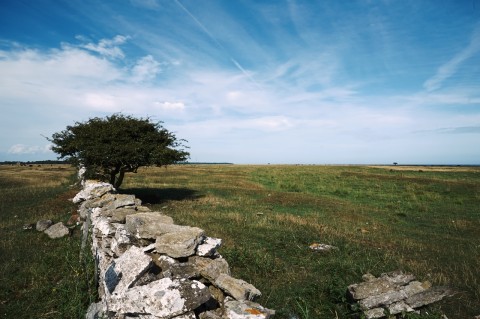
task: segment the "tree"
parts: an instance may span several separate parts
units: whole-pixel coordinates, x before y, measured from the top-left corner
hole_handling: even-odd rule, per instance
[[[165,129],[160,122],[154,123],[148,118],[136,118],[119,114],[114,114],[105,118],[92,118],[85,122],[77,122],[72,126],[67,126],[65,130],[53,134],[51,138],[47,138],[53,145],[52,150],[59,155],[59,159],[64,159],[75,165],[83,165],[87,169],[86,177],[99,179],[110,182],[117,190],[122,183],[126,172],[137,172],[139,167],[153,165],[162,166],[184,161],[189,157],[189,153],[183,149],[185,140],[177,140],[174,134]]]

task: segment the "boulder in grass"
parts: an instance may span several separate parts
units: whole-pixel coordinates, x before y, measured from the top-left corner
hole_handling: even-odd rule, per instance
[[[52,220],[38,220],[36,224],[36,230],[39,231],[43,232],[44,231],[51,226],[52,226],[53,223]]]
[[[51,226],[44,231],[49,237],[53,239],[57,238],[61,238],[66,236],[70,234],[70,232],[68,228],[61,222],[60,222]]]

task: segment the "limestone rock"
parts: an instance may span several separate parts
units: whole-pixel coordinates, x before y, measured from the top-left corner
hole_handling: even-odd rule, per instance
[[[107,193],[115,190],[112,185],[108,183],[100,182],[91,180],[87,180],[83,188],[80,192],[76,194],[72,201],[75,203],[79,203],[85,200],[91,199],[98,198]]]
[[[405,300],[408,305],[413,308],[417,308],[426,305],[436,302],[448,296],[452,296],[455,292],[451,289],[447,287],[434,287],[414,295],[413,295]]]
[[[226,260],[222,258],[213,259],[197,256],[193,256],[189,258],[189,262],[193,263],[196,268],[204,278],[208,279],[210,282],[214,283],[217,278],[222,274],[230,275],[230,271],[229,266]]]
[[[173,223],[173,219],[170,217],[162,214],[158,212],[147,212],[143,213],[139,213],[126,216],[126,229],[133,235],[138,238],[150,239],[154,239],[159,236],[168,233],[177,231],[184,226],[174,225]]]
[[[359,303],[361,307],[365,310],[382,306],[389,305],[395,302],[397,302],[406,298],[406,294],[402,291],[392,290],[379,294],[370,296],[361,300]]]
[[[107,205],[115,200],[115,194],[110,193],[106,193],[100,197],[96,198],[89,199],[82,202],[81,207],[86,208],[90,208],[103,207]]]
[[[221,246],[222,242],[222,240],[218,238],[206,237],[204,241],[197,247],[197,252],[196,254],[200,256],[212,256],[216,254],[216,250]]]
[[[126,217],[128,215],[130,215],[138,213],[138,212],[133,205],[129,207],[124,207],[116,209],[104,211],[105,215],[110,217],[110,221],[114,223],[125,223]]]
[[[115,259],[107,270],[105,276],[105,285],[110,293],[118,294],[122,294],[129,288],[147,271],[151,264],[151,258],[143,252],[141,248],[134,246],[132,246],[117,259]]]
[[[261,292],[252,285],[240,279],[237,279],[225,274],[221,274],[215,279],[214,285],[221,289],[230,295],[237,300],[254,300],[260,296],[261,296]]]
[[[91,303],[88,308],[87,311],[85,318],[86,319],[99,319],[103,317],[102,315],[103,315],[104,310],[103,306],[101,302],[97,302],[99,303]]]
[[[402,301],[397,302],[392,304],[388,306],[388,310],[389,314],[393,315],[405,312],[412,312],[415,310],[408,305],[402,300]]]
[[[348,286],[348,290],[353,299],[357,300],[364,299],[370,296],[373,296],[388,292],[395,289],[395,284],[385,278],[376,278],[378,279],[371,280],[366,282],[355,284]]]
[[[141,315],[149,314],[157,317],[166,319],[181,315],[184,315],[192,311],[209,299],[210,295],[207,287],[198,281],[172,279],[168,278],[164,278],[142,286],[133,287],[129,289],[123,294],[112,297],[109,304],[109,310],[113,312]]]
[[[106,217],[101,216],[97,218],[96,218],[93,223],[95,232],[100,236],[104,237],[115,234],[115,230],[112,226],[109,221]]]
[[[108,205],[102,206],[107,210],[112,210],[128,206],[135,206],[136,202],[137,202],[135,196],[133,195],[119,194],[115,194],[115,198],[114,201],[109,202]]]
[[[121,256],[132,244],[132,242],[130,238],[130,235],[126,229],[124,224],[115,224],[116,228],[114,237],[112,239],[111,245],[111,249],[117,256]]]
[[[364,311],[365,317],[368,319],[381,318],[385,316],[385,312],[383,308],[374,308],[372,309],[371,309]]]
[[[262,306],[256,303],[249,301],[242,301],[233,300],[225,302],[225,314],[227,319],[267,319],[271,317],[274,313],[273,311]]]
[[[36,224],[36,230],[39,231],[43,232],[44,231],[51,226],[52,226],[53,223],[52,220],[38,220]]]
[[[51,239],[60,238],[69,235],[70,232],[68,228],[61,222],[60,222],[51,226],[44,231]]]
[[[156,242],[156,249],[158,253],[162,253],[166,254],[171,257],[176,258],[188,257],[194,255],[197,247],[199,243],[203,239],[204,231],[200,228],[184,226],[183,228],[179,229],[179,231],[174,233],[167,233],[157,237]]]
[[[337,249],[337,247],[331,245],[318,243],[314,243],[309,246],[309,247],[312,251],[319,252],[328,252]]]
[[[405,285],[415,279],[414,275],[409,273],[405,273],[401,271],[395,271],[391,272],[382,274],[381,275],[380,277],[385,279],[391,282],[396,285]]]
[[[182,279],[180,278],[189,279],[194,278],[199,276],[200,274],[199,270],[195,266],[195,265],[190,262],[180,262],[168,256],[163,255],[154,260],[155,264],[161,268],[163,276],[176,279]]]
[[[215,311],[209,310],[210,311],[206,311],[199,314],[199,319],[225,319],[225,318],[222,314]]]

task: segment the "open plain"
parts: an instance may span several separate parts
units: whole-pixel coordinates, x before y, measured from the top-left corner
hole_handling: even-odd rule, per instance
[[[353,318],[359,313],[349,306],[345,293],[348,285],[360,281],[364,273],[376,275],[398,269],[414,273],[419,280],[427,280],[435,286],[449,286],[456,290],[457,294],[431,306],[420,316],[409,318],[440,318],[443,313],[449,318],[472,318],[480,312],[480,168],[401,167],[273,165],[175,165],[161,168],[148,167],[126,176],[121,192],[136,195],[146,206],[171,216],[178,223],[202,228],[211,236],[223,238],[223,245],[219,252],[229,261],[233,274],[255,285],[263,294],[259,302],[277,312],[276,318]],[[81,318],[88,305],[95,297],[91,272],[92,264],[79,261],[80,239],[78,226],[72,230],[72,237],[52,240],[40,232],[23,230],[22,226],[46,218],[66,222],[76,208],[68,201],[79,189],[70,187],[75,171],[67,166],[37,165],[30,167],[0,166],[0,251],[0,318]],[[315,252],[308,247],[314,243],[333,245],[338,249],[326,253]]]

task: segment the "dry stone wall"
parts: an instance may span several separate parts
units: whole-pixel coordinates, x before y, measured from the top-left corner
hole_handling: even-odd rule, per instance
[[[83,185],[83,189],[74,197],[74,202],[79,204],[79,215],[88,221],[84,227],[89,227],[92,239],[92,249],[98,268],[98,286],[100,301],[90,305],[86,318],[112,318],[125,319],[129,318],[152,319],[156,318],[197,319],[268,319],[275,313],[254,301],[262,294],[254,286],[240,279],[232,277],[228,263],[217,251],[221,244],[221,239],[208,237],[202,229],[195,227],[176,225],[172,218],[159,212],[151,211],[132,195],[117,194],[110,184],[87,180]]]

